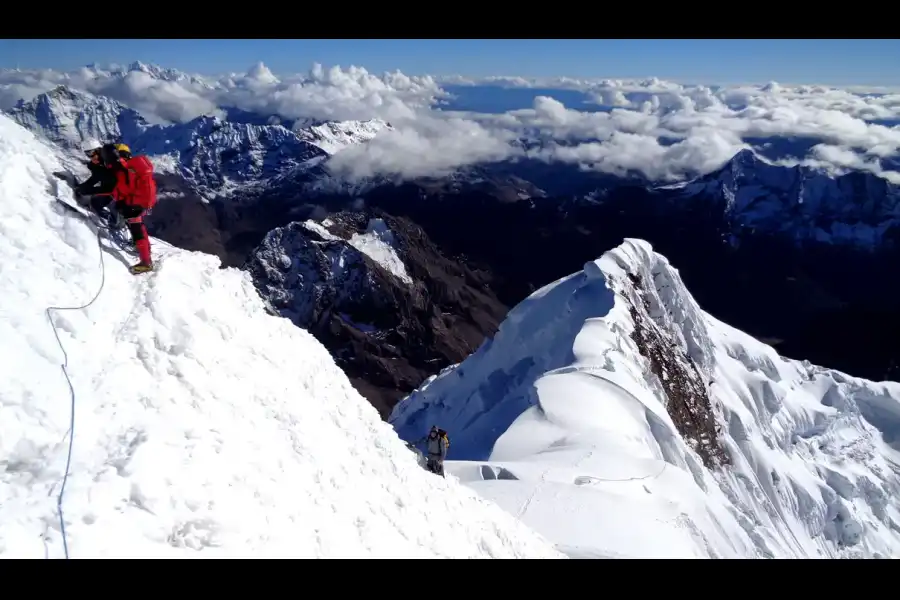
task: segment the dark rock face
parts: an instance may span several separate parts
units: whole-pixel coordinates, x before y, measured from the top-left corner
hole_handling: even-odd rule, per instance
[[[193,251],[200,251],[219,256],[225,255],[226,249],[227,234],[222,231],[214,205],[207,203],[195,192],[190,188],[180,176],[168,174],[155,174],[159,198],[156,205],[145,220],[150,234],[178,247]]]
[[[385,418],[395,403],[418,386],[429,375],[470,355],[487,335],[492,335],[508,310],[488,289],[487,283],[463,265],[442,255],[421,229],[411,221],[376,212],[339,212],[320,222],[294,222],[270,232],[245,264],[262,296],[268,300],[274,310],[311,333],[328,348],[360,393],[370,400]],[[389,263],[384,255],[387,245],[378,242],[388,238],[403,267]]]
[[[658,327],[650,316],[650,305],[645,296],[645,283],[640,276],[629,273],[628,278],[641,302],[630,306],[629,311],[635,326],[631,336],[642,356],[648,360],[651,372],[655,375],[667,399],[666,408],[680,434],[701,458],[707,468],[712,469],[730,463],[730,458],[720,440],[721,428],[717,422],[705,381],[695,364],[666,333]]]

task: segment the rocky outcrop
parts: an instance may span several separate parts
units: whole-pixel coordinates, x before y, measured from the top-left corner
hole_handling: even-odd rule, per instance
[[[340,212],[320,221],[294,222],[270,232],[245,264],[262,296],[269,302],[273,310],[314,334],[331,352],[358,390],[386,417],[393,405],[430,375],[451,364],[461,361],[495,330],[507,309],[487,288],[486,282],[459,262],[442,255],[421,229],[411,221],[376,212]]]
[[[628,309],[635,327],[630,335],[641,355],[648,361],[651,373],[655,376],[666,397],[666,408],[681,436],[702,459],[706,467],[711,469],[730,463],[730,458],[720,442],[721,427],[718,422],[709,396],[707,383],[694,361],[650,318],[651,306],[646,297],[645,283],[639,275],[629,273],[628,278],[639,301],[631,303]]]

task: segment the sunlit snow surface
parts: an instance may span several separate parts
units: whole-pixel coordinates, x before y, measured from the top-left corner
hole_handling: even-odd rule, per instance
[[[395,250],[395,237],[383,219],[376,218],[369,221],[366,232],[362,234],[355,233],[349,241],[351,245],[368,256],[405,283],[411,284],[412,280],[408,274],[405,265]]]
[[[468,488],[425,472],[392,430],[351,386],[324,348],[303,330],[267,314],[247,275],[235,269],[220,270],[218,258],[179,250],[153,240],[158,272],[134,277],[115,251],[104,252],[106,275],[104,291],[89,309],[55,314],[77,397],[72,465],[63,505],[72,558],[107,557],[323,556],[334,557],[560,557],[548,543]],[[6,117],[0,116],[0,473],[0,558],[63,556],[56,506],[68,447],[69,391],[60,368],[63,358],[43,310],[47,305],[74,306],[88,302],[102,282],[96,236],[84,222],[62,211],[52,197],[51,172],[59,168],[49,148]]]
[[[435,422],[452,435],[448,471],[531,526],[574,557],[900,557],[900,384],[869,382],[806,363],[783,359],[771,348],[711,317],[697,306],[674,269],[644,241],[628,240],[579,272],[540,289],[511,311],[495,338],[458,366],[446,370],[396,407],[390,421],[409,440]],[[639,275],[646,284],[649,318],[692,358],[706,381],[732,465],[710,472],[680,436],[664,407],[665,395],[629,335],[635,327],[627,305],[640,301],[626,273]]]

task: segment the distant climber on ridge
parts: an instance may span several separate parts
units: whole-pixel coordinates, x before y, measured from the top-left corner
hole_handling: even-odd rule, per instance
[[[149,237],[143,219],[144,214],[155,205],[157,198],[152,164],[145,155],[132,156],[129,146],[122,144],[104,144],[100,151],[100,159],[104,166],[112,170],[116,178],[116,184],[109,199],[105,204],[115,200],[115,209],[128,223],[131,235],[141,261],[130,269],[133,275],[153,270]]]
[[[445,476],[443,464],[450,444],[447,432],[433,425],[427,436],[412,443],[415,445],[426,441],[426,450],[427,458],[426,469],[443,477]]]

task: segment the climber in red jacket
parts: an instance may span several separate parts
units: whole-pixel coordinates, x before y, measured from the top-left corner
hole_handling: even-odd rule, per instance
[[[130,268],[133,275],[153,270],[149,237],[143,219],[144,213],[156,204],[156,187],[153,177],[153,168],[148,158],[142,155],[132,156],[129,148],[124,144],[106,144],[101,148],[100,155],[101,161],[116,174],[116,185],[112,192],[112,198],[115,202],[115,208],[128,224],[132,239],[139,253],[140,262]]]

